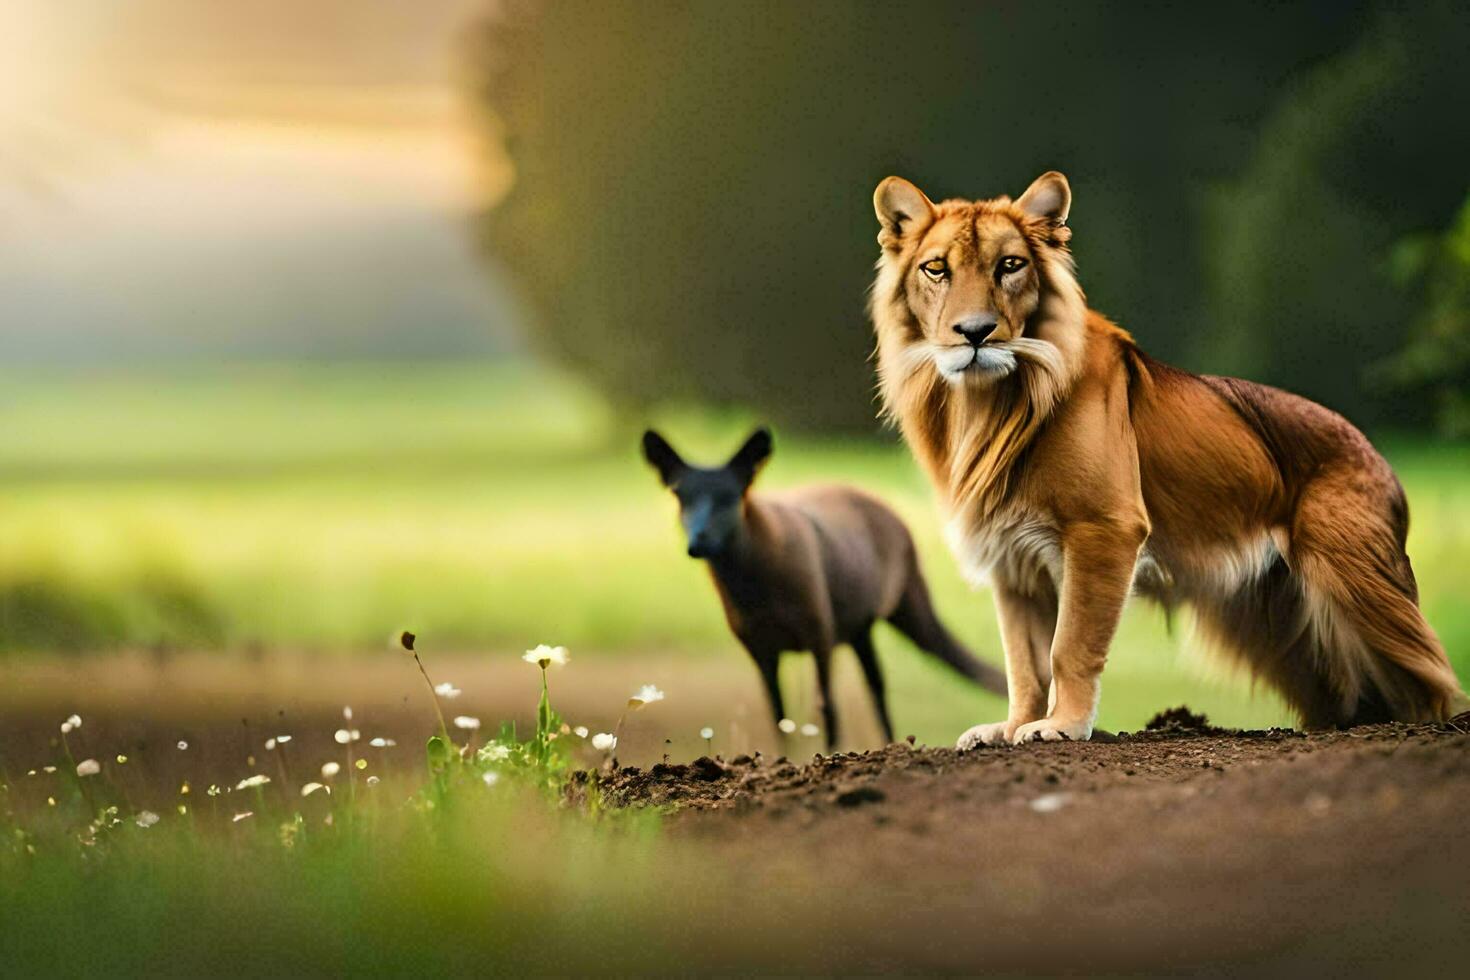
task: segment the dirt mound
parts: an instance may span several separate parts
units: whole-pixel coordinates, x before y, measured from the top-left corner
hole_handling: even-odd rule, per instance
[[[900,742],[874,751],[819,754],[803,765],[785,758],[740,755],[729,760],[705,756],[686,764],[660,764],[647,769],[620,766],[596,773],[579,773],[570,790],[572,800],[582,800],[594,787],[604,804],[615,806],[653,806],[700,810],[737,810],[798,803],[855,806],[883,800],[888,795],[874,784],[880,779],[918,775],[941,776],[961,771],[970,779],[983,772],[1005,771],[1005,778],[1017,785],[1057,785],[1084,780],[1089,787],[1117,780],[1154,781],[1190,778],[1203,771],[1284,759],[1297,753],[1344,745],[1358,745],[1470,733],[1470,726],[1454,720],[1443,726],[1395,724],[1363,727],[1346,732],[1305,733],[1287,729],[1240,731],[1213,727],[1205,716],[1182,706],[1158,712],[1140,733],[1101,734],[1091,742],[983,748],[967,753]]]
[[[809,966],[822,972],[946,972],[1057,975],[1085,962],[1093,975],[1180,973],[1266,976],[1350,972],[1353,976],[1448,975],[1470,957],[1470,883],[1462,869],[1470,865],[1470,717],[1444,725],[1381,725],[1340,732],[1223,732],[1184,708],[1161,713],[1149,729],[1103,741],[985,748],[966,753],[899,743],[877,751],[819,756],[802,765],[783,758],[702,758],[688,764],[616,769],[582,777],[572,795],[596,791],[607,805],[668,807],[670,838],[698,839],[706,860],[717,862],[732,903],[794,888],[837,929]]]

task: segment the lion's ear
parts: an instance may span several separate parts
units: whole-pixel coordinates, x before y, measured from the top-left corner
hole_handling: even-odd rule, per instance
[[[904,238],[928,226],[934,216],[934,206],[923,192],[912,183],[896,176],[890,176],[880,183],[874,193],[874,208],[881,227],[878,240],[884,249],[897,249]]]
[[[1070,210],[1071,196],[1069,184],[1065,176],[1058,171],[1050,171],[1037,178],[1017,201],[1017,205],[1025,212],[1034,217],[1046,219],[1060,225],[1066,222]]]

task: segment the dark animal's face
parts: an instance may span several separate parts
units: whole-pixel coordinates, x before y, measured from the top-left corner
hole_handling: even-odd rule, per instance
[[[772,452],[770,432],[763,428],[756,431],[725,465],[715,468],[689,466],[657,432],[649,431],[643,435],[643,453],[648,462],[657,470],[662,481],[678,498],[681,520],[688,540],[688,555],[697,558],[713,558],[725,553],[742,522],[745,495],[760,467]]]

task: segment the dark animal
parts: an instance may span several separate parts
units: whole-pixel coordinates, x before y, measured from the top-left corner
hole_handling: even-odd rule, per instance
[[[875,621],[886,620],[920,647],[988,690],[1004,695],[1006,688],[1004,673],[976,659],[936,618],[910,533],[899,517],[878,500],[853,488],[815,485],[777,494],[752,494],[750,485],[772,450],[771,433],[761,428],[720,468],[689,466],[659,433],[644,433],[643,454],[678,500],[690,557],[706,560],[730,627],[758,665],[776,721],[786,718],[777,673],[779,655],[786,651],[809,651],[815,656],[821,710],[829,749],[838,739],[838,724],[829,692],[833,648],[847,643],[856,653],[887,740],[894,740],[882,674],[870,634]]]

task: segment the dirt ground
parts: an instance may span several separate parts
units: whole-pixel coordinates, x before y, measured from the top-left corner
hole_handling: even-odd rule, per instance
[[[667,942],[685,949],[689,971],[816,973],[1122,974],[1460,976],[1470,958],[1470,716],[1444,726],[1379,726],[1338,733],[1225,732],[1177,710],[1152,730],[1071,743],[981,749],[969,754],[906,744],[813,758],[819,739],[773,739],[748,664],[735,658],[721,666],[668,659],[643,662],[636,671],[672,693],[625,726],[621,757],[639,765],[595,777],[604,803],[668,808],[659,850],[697,892],[687,911],[671,896]],[[56,759],[56,724],[74,709],[87,719],[72,748],[105,759],[126,750],[134,802],[170,801],[185,776],[198,782],[254,772],[265,736],[291,732],[291,764],[303,773],[341,755],[331,736],[349,702],[365,738],[390,735],[400,743],[371,756],[372,772],[417,774],[433,713],[412,663],[396,656],[359,660],[276,658],[253,663],[134,658],[9,666],[0,693],[0,762],[15,774]],[[511,657],[446,662],[438,673],[466,689],[449,711],[530,721],[540,676]],[[601,667],[590,659],[555,679],[558,709],[575,721],[611,729],[630,675],[628,665]],[[712,746],[742,746],[752,754],[666,765],[706,753],[699,726],[727,717]],[[40,777],[18,784],[44,800]]]
[[[741,891],[787,891],[807,880],[830,928],[814,927],[812,966],[835,971],[1311,975],[1339,969],[1359,975],[1464,975],[1470,941],[1470,714],[1444,726],[1377,726],[1336,733],[1224,732],[1179,709],[1156,718],[1150,730],[1088,742],[985,748],[967,754],[898,744],[879,751],[832,755],[802,766],[780,759],[742,757],[605,773],[596,780],[605,800],[627,806],[674,805],[673,834],[716,846]]]

